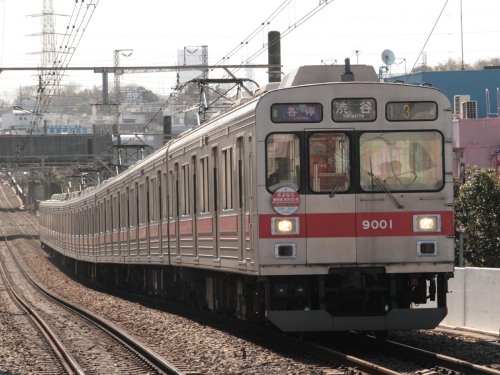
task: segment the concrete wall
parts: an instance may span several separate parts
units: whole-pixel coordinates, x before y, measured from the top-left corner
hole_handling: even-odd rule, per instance
[[[481,168],[495,168],[497,159],[497,151],[500,147],[500,118],[486,118],[482,119],[469,119],[453,121],[453,149],[455,150],[453,171],[456,176],[460,175],[460,166],[463,162],[466,165],[475,165]]]
[[[455,277],[449,281],[448,307],[448,314],[442,323],[443,325],[481,331],[498,335],[500,334],[500,269],[486,268],[457,268],[455,270]]]

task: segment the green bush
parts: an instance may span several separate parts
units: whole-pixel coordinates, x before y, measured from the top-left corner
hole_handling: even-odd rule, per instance
[[[500,180],[496,175],[493,169],[483,169],[476,166],[467,166],[465,173],[465,182],[455,179],[454,187],[455,201],[455,249],[456,259],[458,259],[459,249],[459,232],[464,231],[464,257],[466,266],[481,267],[500,267]]]

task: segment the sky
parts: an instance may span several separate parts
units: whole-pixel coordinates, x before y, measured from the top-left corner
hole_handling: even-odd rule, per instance
[[[177,64],[177,51],[189,47],[208,46],[208,65],[252,63],[267,64],[267,51],[263,50],[269,31],[278,31],[282,34],[281,47],[282,72],[286,73],[302,65],[343,64],[346,58],[350,58],[352,64],[374,65],[376,72],[383,65],[382,54],[384,50],[391,50],[396,58],[390,68],[392,74],[402,74],[425,61],[431,66],[446,62],[450,58],[473,65],[477,60],[500,57],[500,0],[327,0],[259,0],[245,1],[223,0],[186,0],[180,1],[146,0],[0,0],[0,67],[35,67],[41,65],[42,37],[42,13],[44,4],[52,4],[57,48],[64,50],[70,31],[73,37],[70,54],[66,54],[66,67],[89,67],[114,66],[114,50],[132,50],[131,56],[120,55],[120,66],[169,66]],[[134,84],[142,85],[160,95],[168,95],[175,84],[175,73],[137,73],[122,75],[121,85]],[[2,71],[0,75],[0,100],[13,100],[22,88],[37,85],[36,71]],[[83,89],[101,85],[101,75],[91,72],[66,71],[62,84],[74,83]],[[262,85],[267,82],[266,69],[256,69],[252,78]],[[211,78],[221,78],[222,70],[211,72]],[[110,89],[114,79],[110,75]]]

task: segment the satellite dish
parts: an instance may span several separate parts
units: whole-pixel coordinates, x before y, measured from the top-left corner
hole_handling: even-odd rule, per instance
[[[382,57],[382,61],[387,65],[392,65],[395,61],[395,56],[392,50],[387,49],[383,51],[381,57]]]

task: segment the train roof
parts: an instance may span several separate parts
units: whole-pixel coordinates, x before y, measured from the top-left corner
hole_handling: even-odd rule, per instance
[[[282,80],[279,89],[295,86],[310,84],[333,82],[360,81],[367,82],[379,82],[378,76],[373,66],[363,65],[354,65],[350,66],[338,65],[311,65],[309,66],[303,66],[285,75]]]

